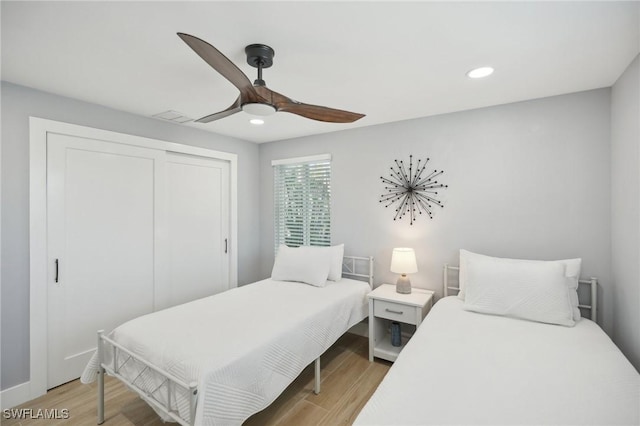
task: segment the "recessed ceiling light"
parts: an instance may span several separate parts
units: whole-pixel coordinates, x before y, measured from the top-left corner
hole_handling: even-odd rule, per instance
[[[480,67],[467,72],[467,76],[474,79],[487,77],[487,76],[491,75],[494,71],[495,70],[491,67]]]
[[[252,118],[254,119],[250,119],[249,122],[254,125],[263,125],[265,120],[257,118]]]

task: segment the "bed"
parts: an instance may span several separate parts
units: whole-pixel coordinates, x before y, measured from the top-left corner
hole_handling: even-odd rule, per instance
[[[636,425],[640,423],[640,375],[595,322],[588,319],[580,319],[571,327],[496,314],[491,315],[465,310],[465,301],[457,296],[447,296],[438,301],[401,353],[391,369],[356,419],[355,425],[569,425],[577,424],[604,425]],[[445,266],[444,294],[459,289],[450,284],[448,277],[456,268]],[[586,312],[596,314],[596,298],[580,306]],[[595,295],[596,279],[581,281],[592,290],[584,293]]]
[[[372,286],[373,258],[343,256],[341,251],[339,266],[344,276],[332,281],[325,276],[320,286],[276,279],[276,264],[271,278],[147,315],[125,323],[108,334],[98,331],[98,349],[81,378],[83,384],[98,380],[98,424],[104,422],[104,373],[115,376],[136,392],[165,420],[185,425],[229,425],[240,424],[253,414],[267,407],[300,373],[306,366],[315,361],[316,393],[320,391],[320,356],[348,329],[367,317],[367,298]]]

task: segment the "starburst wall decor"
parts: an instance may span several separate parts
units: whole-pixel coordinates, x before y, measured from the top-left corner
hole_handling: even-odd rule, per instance
[[[425,213],[433,220],[433,210],[435,206],[443,207],[443,203],[436,198],[438,194],[437,189],[449,187],[439,182],[436,178],[445,172],[441,170],[434,170],[430,172],[425,172],[427,164],[431,160],[427,158],[421,165],[422,160],[418,160],[417,165],[413,169],[413,156],[410,155],[408,170],[402,160],[395,160],[395,166],[390,167],[390,178],[380,177],[385,187],[385,193],[381,195],[379,202],[385,203],[385,207],[396,205],[394,221],[408,216],[412,226],[418,215]]]

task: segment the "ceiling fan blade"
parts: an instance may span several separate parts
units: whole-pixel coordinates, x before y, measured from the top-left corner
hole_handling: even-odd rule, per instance
[[[279,111],[287,112],[315,120],[319,121],[337,123],[349,123],[354,122],[366,115],[327,107],[308,104],[298,102],[267,88],[257,88],[261,97],[271,101],[272,105]]]
[[[224,55],[209,43],[196,37],[183,33],[177,33],[179,37],[207,63],[235,86],[247,100],[256,98],[256,93],[252,83],[240,69]]]
[[[288,112],[294,114],[307,118],[319,121],[337,123],[352,123],[365,116],[366,115],[357,113],[325,107],[295,102],[290,103],[278,108],[278,111]]]
[[[224,110],[201,118],[195,121],[201,123],[207,123],[229,116],[238,112],[242,110],[241,105],[241,97],[238,97],[236,101],[231,106]]]

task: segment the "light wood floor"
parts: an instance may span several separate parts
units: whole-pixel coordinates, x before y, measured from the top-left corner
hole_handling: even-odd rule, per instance
[[[392,365],[384,361],[377,360],[373,363],[368,362],[368,340],[363,337],[348,333],[343,336],[322,356],[321,375],[321,392],[318,396],[313,393],[313,364],[307,367],[295,381],[269,407],[251,417],[244,423],[248,426],[279,425],[303,426],[320,425],[350,425]],[[49,391],[46,395],[15,408],[32,409],[34,413],[39,409],[68,409],[69,415],[68,420],[9,420],[2,418],[0,422],[3,426],[32,425],[96,425],[96,384],[86,385],[74,381]],[[105,426],[111,426],[166,426],[149,406],[117,380],[107,376],[105,383]]]

